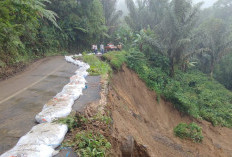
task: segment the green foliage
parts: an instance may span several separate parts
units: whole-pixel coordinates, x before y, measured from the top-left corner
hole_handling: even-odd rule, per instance
[[[227,88],[227,89],[232,90],[232,79],[231,81],[232,75],[232,54],[231,54],[224,56],[220,62],[216,65],[215,72],[215,76],[214,74],[215,79],[216,79]]]
[[[120,22],[119,23],[119,19],[122,15],[123,14],[121,10],[117,10],[116,5],[117,7],[117,1],[115,0],[102,0],[104,15],[105,15],[105,19],[106,25],[108,29],[108,34],[111,38],[113,34],[116,31],[119,26]]]
[[[172,80],[166,85],[164,92],[165,97],[169,100],[172,101],[177,109],[196,118],[202,118],[210,122],[214,125],[219,125],[228,127],[232,127],[232,120],[231,122],[232,114],[232,93],[226,89],[220,84],[216,81],[212,80],[207,76],[198,71],[191,71],[187,73],[181,72]]]
[[[108,61],[109,61],[110,64],[114,69],[119,70],[120,70],[122,65],[126,60],[126,56],[125,58],[126,54],[126,51],[112,51],[107,53],[106,53],[102,56]]]
[[[83,58],[84,62],[88,63],[90,65],[90,69],[87,71],[91,74],[89,75],[105,75],[109,73],[111,73],[112,70],[109,65],[105,62],[101,61],[94,55],[84,55]]]
[[[76,147],[77,149],[77,153],[79,156],[92,157],[102,157],[106,156],[107,152],[110,150],[111,146],[111,145],[108,141],[102,134],[98,133],[94,133],[91,131],[84,132],[84,131],[76,134],[75,138],[72,142],[68,142],[63,145],[65,146],[69,146]]]
[[[202,133],[202,128],[200,127],[195,123],[185,124],[187,123],[182,123],[178,124],[174,129],[174,132],[175,136],[176,136],[182,139],[189,139],[193,141],[194,142],[198,142],[196,143],[202,142],[203,138]]]
[[[105,123],[107,125],[109,125],[112,121],[111,117],[106,115],[101,115],[103,114],[99,113],[97,114],[90,119],[92,121],[99,121]]]
[[[68,130],[71,131],[75,128],[80,127],[84,124],[86,124],[88,122],[88,118],[87,120],[84,116],[77,114],[78,115],[73,116],[75,115],[69,115],[68,117],[59,119],[58,122],[58,123],[65,124],[68,126]]]
[[[156,91],[158,93],[156,94],[161,94],[164,87],[168,80],[168,77],[166,73],[162,71],[163,70],[159,67],[156,67],[150,68],[148,62],[145,58],[145,57],[141,52],[132,50],[131,51],[127,57],[127,63],[128,67],[129,67],[138,73],[140,78],[143,79],[149,88]]]

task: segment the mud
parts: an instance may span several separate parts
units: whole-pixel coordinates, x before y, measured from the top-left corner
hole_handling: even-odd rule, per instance
[[[123,66],[122,70],[114,75],[110,84],[110,88],[108,97],[109,103],[112,108],[113,125],[112,130],[113,146],[116,153],[115,156],[123,156],[121,148],[125,144],[125,140],[129,136],[133,137],[134,141],[133,148],[131,156],[140,156],[179,157],[189,157],[193,156],[206,157],[232,157],[232,130],[228,128],[218,127],[213,127],[209,122],[197,120],[182,115],[174,108],[172,104],[162,99],[158,103],[156,93],[149,90],[144,83],[138,77],[134,72]],[[192,141],[182,140],[174,136],[173,131],[174,127],[181,122],[189,123],[193,121],[202,127],[204,139],[202,143],[193,143]]]

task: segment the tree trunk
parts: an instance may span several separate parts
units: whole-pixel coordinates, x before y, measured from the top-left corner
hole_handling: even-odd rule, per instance
[[[170,77],[174,77],[175,75],[174,62],[174,58],[172,56],[170,59]]]
[[[214,63],[211,63],[210,71],[210,75],[211,79],[213,79],[214,67]]]

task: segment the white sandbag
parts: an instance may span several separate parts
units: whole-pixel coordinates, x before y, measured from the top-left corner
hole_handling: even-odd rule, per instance
[[[38,114],[37,114],[35,118],[38,123],[45,123],[49,122],[49,123],[60,118],[63,118],[68,116],[71,112],[72,108],[70,107],[61,107],[55,106],[53,107],[49,107],[44,109]]]
[[[68,129],[67,125],[62,124],[50,123],[42,123],[44,124],[40,124],[33,127],[30,132],[27,133],[27,134],[20,138],[20,139],[17,144],[18,145],[44,145],[49,146],[53,148],[57,148],[62,142],[64,138],[66,133],[67,133]]]
[[[52,99],[47,102],[44,106],[43,109],[47,108],[56,107],[72,107],[73,103],[74,105],[74,100],[73,100],[71,95],[65,94],[63,94],[59,96],[56,96]]]
[[[52,147],[44,145],[34,145],[28,144],[30,145],[17,145],[13,148],[0,156],[1,157],[52,157],[53,155],[54,149]]]

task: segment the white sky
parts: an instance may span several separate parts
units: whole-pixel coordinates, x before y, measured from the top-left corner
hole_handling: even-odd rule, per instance
[[[204,8],[206,8],[211,6],[218,0],[193,0],[194,3],[202,2],[203,1],[204,2],[203,7]]]
[[[203,1],[204,2],[203,7],[204,8],[206,8],[211,6],[218,0],[193,0],[194,3],[202,2]],[[125,2],[124,4],[125,0],[118,0],[120,7],[119,5],[119,9],[121,7],[125,7],[121,5],[125,4]]]

